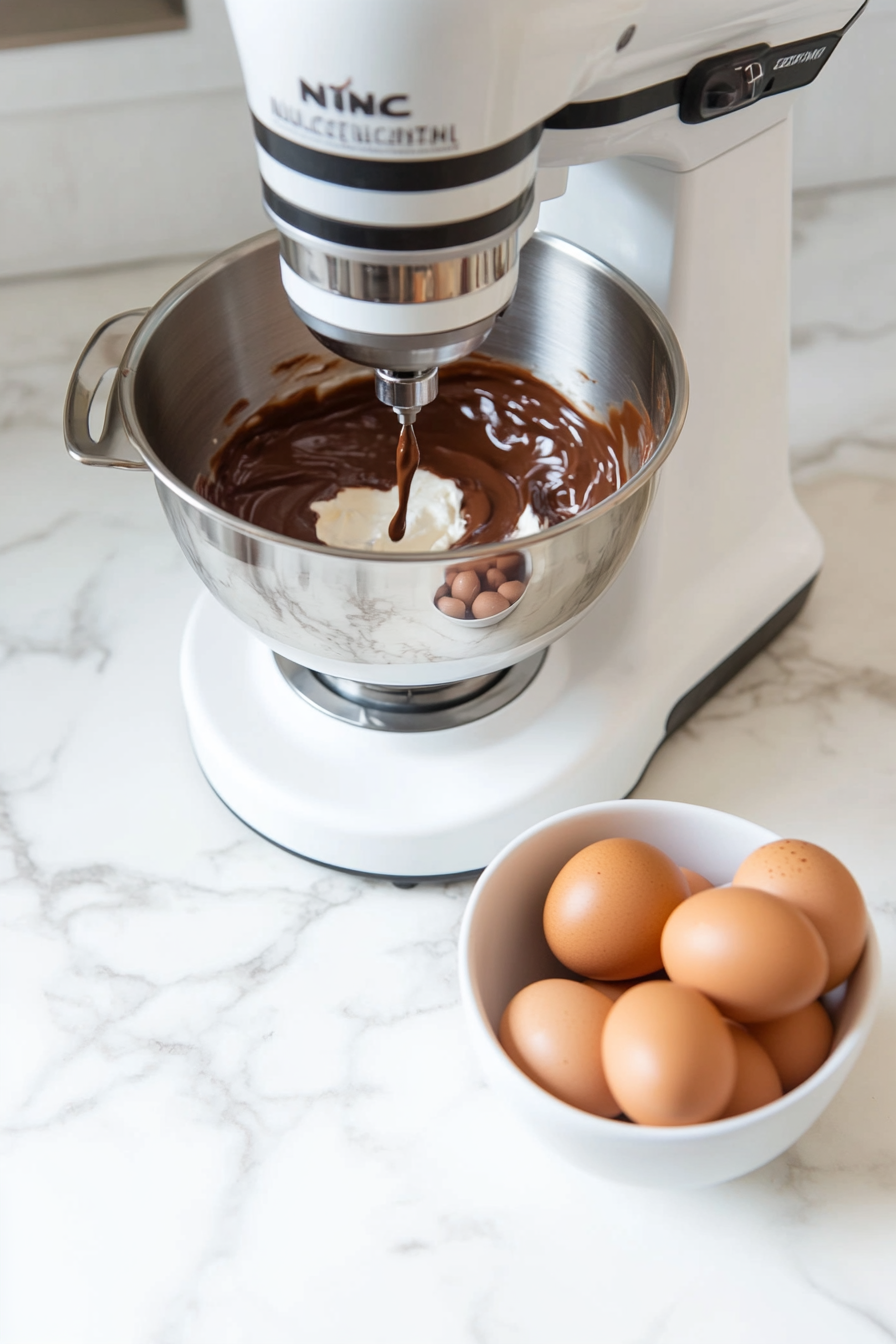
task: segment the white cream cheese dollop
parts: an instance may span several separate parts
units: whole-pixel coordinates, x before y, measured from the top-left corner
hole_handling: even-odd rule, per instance
[[[351,487],[340,490],[333,499],[317,501],[310,506],[317,515],[316,536],[322,544],[348,550],[368,550],[384,552],[422,552],[447,550],[462,538],[467,524],[462,511],[462,492],[455,482],[435,475],[421,468],[416,473],[411,491],[405,535],[399,543],[391,541],[388,534],[389,524],[398,506],[398,486],[387,491],[364,487]],[[520,517],[513,539],[532,534],[540,530],[540,522],[528,504]]]

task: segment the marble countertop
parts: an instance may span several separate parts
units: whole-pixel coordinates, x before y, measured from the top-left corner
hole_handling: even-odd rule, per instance
[[[247,830],[209,791],[191,755],[178,688],[178,643],[197,588],[145,477],[80,470],[64,455],[58,422],[65,384],[87,334],[112,312],[151,302],[187,268],[185,261],[0,286],[0,909],[2,935],[4,1175],[0,1336],[4,1344],[658,1344],[872,1344],[896,1337],[896,903],[896,243],[896,184],[798,197],[794,265],[793,446],[800,495],[825,537],[828,560],[802,617],[659,751],[636,792],[716,806],[832,848],[863,884],[883,944],[885,987],[878,1021],[862,1059],[829,1110],[795,1147],[764,1169],[724,1187],[680,1195],[614,1186],[569,1169],[511,1120],[480,1079],[466,1042],[455,982],[455,942],[468,884],[408,890],[324,870],[280,851]]]

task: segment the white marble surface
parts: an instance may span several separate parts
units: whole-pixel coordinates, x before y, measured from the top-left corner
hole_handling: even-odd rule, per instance
[[[277,850],[249,832],[210,794],[190,754],[177,685],[178,640],[196,589],[146,478],[83,470],[65,458],[58,425],[64,384],[85,337],[109,313],[156,298],[185,262],[0,286],[0,887],[3,1057],[2,1344],[657,1344],[871,1344],[896,1337],[896,1009],[893,990],[896,953],[896,570],[896,185],[799,198],[796,213],[793,440],[803,499],[827,538],[828,561],[803,617],[660,750],[637,792],[715,805],[831,847],[852,867],[866,891],[883,944],[886,992],[866,1053],[829,1111],[796,1147],[765,1169],[726,1187],[685,1195],[618,1188],[570,1170],[519,1129],[480,1082],[465,1040],[455,981],[455,939],[467,885],[407,891],[322,870]]]

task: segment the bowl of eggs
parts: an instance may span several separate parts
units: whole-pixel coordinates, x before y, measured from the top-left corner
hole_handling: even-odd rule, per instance
[[[696,1187],[728,1181],[764,1165],[794,1143],[828,1106],[859,1056],[874,1018],[880,961],[877,942],[858,885],[834,855],[805,841],[785,840],[744,819],[698,806],[665,801],[625,800],[581,807],[536,825],[505,848],[480,876],[464,915],[459,950],[461,994],[471,1039],[487,1079],[523,1121],[554,1149],[580,1167],[621,1182],[659,1187]]]

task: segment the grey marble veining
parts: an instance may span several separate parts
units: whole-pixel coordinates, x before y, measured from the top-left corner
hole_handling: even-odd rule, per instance
[[[885,182],[797,195],[794,208],[792,410],[793,459],[798,481],[832,468],[893,479],[896,474],[896,249],[892,240],[896,230],[896,182]]]
[[[0,1209],[0,1337],[4,1344],[528,1344],[795,1344],[862,1344],[896,1338],[896,1168],[894,816],[896,812],[896,322],[896,185],[800,196],[795,204],[793,442],[799,492],[826,539],[827,563],[802,617],[658,752],[637,792],[706,803],[829,846],[855,870],[872,908],[885,956],[885,998],[862,1061],[828,1111],[796,1147],[765,1169],[723,1188],[684,1195],[618,1188],[573,1172],[514,1125],[480,1081],[466,1044],[455,985],[455,941],[467,884],[409,891],[320,869],[269,846],[230,815],[204,783],[189,749],[177,683],[179,637],[196,589],[146,478],[78,469],[63,454],[58,418],[66,380],[86,335],[110,313],[152,301],[188,267],[185,261],[0,286],[0,941],[4,1195]]]

